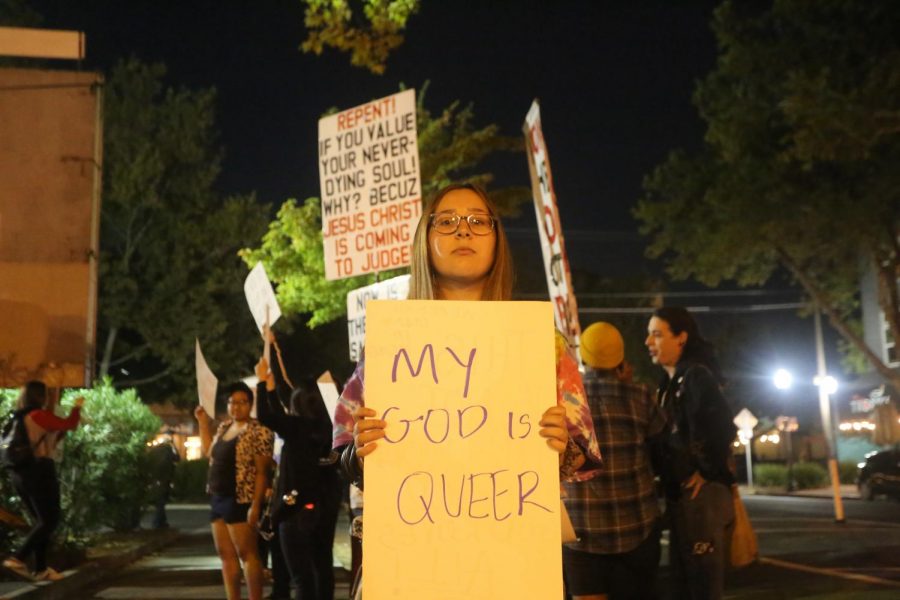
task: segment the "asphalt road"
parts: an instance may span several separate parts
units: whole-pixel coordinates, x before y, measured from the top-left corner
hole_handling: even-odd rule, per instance
[[[810,600],[883,600],[900,598],[900,503],[888,501],[865,502],[860,500],[845,500],[847,520],[842,525],[834,522],[832,503],[829,499],[792,497],[747,496],[745,502],[759,539],[762,562],[729,575],[726,598],[746,600],[773,600],[803,597]],[[180,541],[159,554],[145,558],[123,571],[113,574],[101,585],[85,591],[79,598],[95,600],[175,600],[179,599],[210,600],[224,597],[204,507],[184,507],[170,509],[170,522],[184,533]],[[336,598],[347,598],[347,584],[345,580],[338,587]],[[339,526],[338,545],[345,543],[346,522]]]
[[[744,496],[743,500],[752,519],[761,518],[776,518],[789,519],[794,517],[834,519],[834,502],[829,498],[790,496]],[[870,501],[851,499],[843,501],[846,520],[851,523],[858,521],[876,522],[900,526],[900,502],[879,498],[878,500]]]

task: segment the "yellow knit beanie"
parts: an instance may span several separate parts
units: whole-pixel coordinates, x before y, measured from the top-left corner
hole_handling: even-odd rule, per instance
[[[584,330],[580,338],[580,351],[582,359],[588,366],[599,369],[613,369],[619,366],[624,360],[624,340],[616,327],[606,322],[596,322]]]

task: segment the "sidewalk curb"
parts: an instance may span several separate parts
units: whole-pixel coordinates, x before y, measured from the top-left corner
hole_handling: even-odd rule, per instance
[[[138,546],[129,551],[120,554],[108,556],[84,563],[63,579],[59,581],[47,584],[32,584],[26,583],[18,590],[6,593],[0,600],[61,600],[74,597],[75,592],[108,576],[113,572],[141,558],[175,542],[182,535],[176,530],[171,530],[159,538]]]
[[[828,495],[829,496],[814,494],[806,494],[794,492],[774,492],[770,491],[758,492],[749,492],[745,493],[742,489],[741,494],[742,498],[750,496],[786,497],[832,500],[834,496]],[[841,494],[842,500],[852,500],[857,501],[862,499],[858,496]]]
[[[833,493],[831,488],[815,488],[807,490],[801,490],[790,492],[776,488],[758,487],[750,488],[745,485],[739,485],[739,489],[742,497],[757,496],[790,497],[828,499],[833,499]],[[847,484],[841,484],[840,497],[844,500],[862,500],[855,486]]]

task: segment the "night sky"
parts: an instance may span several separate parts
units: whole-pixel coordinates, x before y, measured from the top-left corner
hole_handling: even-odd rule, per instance
[[[563,222],[581,230],[634,230],[629,210],[640,194],[640,180],[675,147],[697,148],[703,129],[689,99],[694,85],[715,63],[715,43],[708,24],[715,2],[546,2],[513,1],[467,2],[424,0],[420,12],[410,19],[405,43],[389,60],[386,75],[378,76],[350,65],[348,56],[329,50],[319,58],[297,50],[304,37],[299,0],[253,2],[194,0],[189,2],[44,0],[32,3],[44,15],[46,27],[78,29],[87,33],[87,59],[84,68],[107,68],[119,58],[131,55],[168,65],[170,84],[216,87],[219,92],[219,124],[227,154],[220,184],[224,191],[257,191],[263,201],[277,203],[288,197],[318,195],[315,155],[318,118],[330,107],[347,108],[397,91],[401,83],[417,89],[430,80],[426,105],[435,113],[454,100],[474,103],[477,126],[497,122],[505,135],[518,135],[532,99],[539,98]],[[497,165],[498,184],[530,185],[524,154]]]
[[[405,44],[390,57],[385,75],[377,76],[350,65],[349,56],[328,49],[321,57],[301,53],[303,7],[298,0],[237,1],[45,0],[31,3],[45,18],[44,27],[85,30],[87,39],[86,69],[105,69],[127,55],[168,65],[170,84],[218,89],[218,123],[226,155],[219,187],[223,193],[256,191],[260,199],[276,206],[289,197],[318,196],[316,163],[317,120],[330,107],[347,108],[396,92],[401,82],[418,90],[430,80],[426,106],[435,114],[454,100],[474,104],[475,126],[497,123],[505,135],[520,135],[522,122],[533,99],[538,98],[572,270],[604,275],[660,273],[660,266],[642,258],[642,245],[629,212],[641,194],[641,180],[675,148],[700,149],[704,128],[690,100],[694,85],[714,67],[717,47],[708,23],[717,2],[656,0],[622,1],[471,1],[423,0],[420,12],[409,19]],[[759,330],[735,364],[752,376],[764,377],[778,365],[793,360],[795,370],[813,372],[812,324],[789,313],[743,318],[743,329]],[[533,212],[527,205],[521,218],[511,221],[513,245],[529,247],[519,265],[532,263],[539,252]],[[490,163],[500,185],[530,185],[526,158],[523,153]],[[727,336],[736,317],[700,317],[702,325]],[[778,335],[762,332],[761,319],[779,319]],[[584,325],[601,317],[581,317]],[[834,353],[828,359],[837,368]]]

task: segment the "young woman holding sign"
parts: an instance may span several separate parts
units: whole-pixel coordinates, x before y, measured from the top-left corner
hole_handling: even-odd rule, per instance
[[[510,252],[503,227],[489,198],[480,187],[470,184],[452,184],[439,191],[423,213],[413,240],[409,299],[506,301],[511,299],[513,272]],[[551,448],[560,454],[560,473],[562,478],[584,480],[593,476],[600,461],[599,449],[576,361],[569,353],[564,338],[557,333],[556,344],[557,372],[557,399],[542,415],[539,433]],[[342,466],[358,486],[362,481],[363,458],[375,450],[380,439],[384,438],[386,422],[378,418],[374,410],[364,406],[364,357],[345,387],[335,414],[334,448],[342,452]]]
[[[194,413],[199,425],[202,452],[210,460],[207,485],[211,505],[210,522],[216,549],[222,564],[222,576],[228,600],[241,600],[241,571],[242,565],[250,600],[261,600],[263,591],[263,572],[258,553],[256,526],[266,485],[266,470],[272,457],[274,438],[273,433],[250,416],[253,404],[253,393],[245,383],[238,382],[230,386],[227,403],[229,419],[221,423],[213,437],[206,411],[198,405]]]

